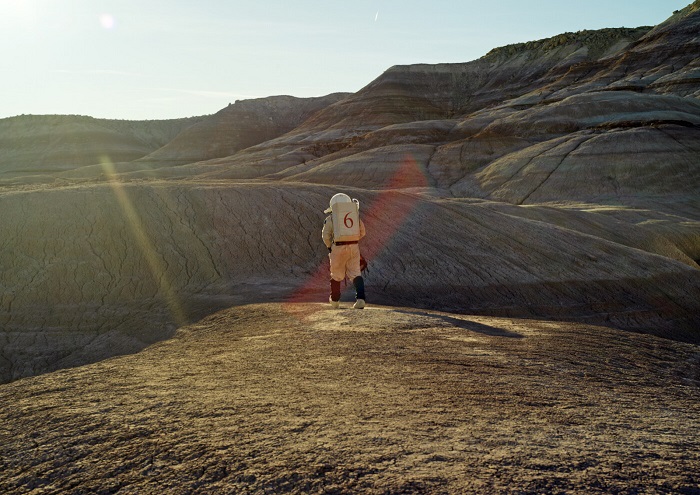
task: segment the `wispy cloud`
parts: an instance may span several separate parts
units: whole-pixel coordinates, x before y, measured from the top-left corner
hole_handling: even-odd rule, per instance
[[[54,73],[60,74],[81,75],[108,75],[119,76],[140,77],[144,77],[145,75],[141,73],[125,71],[114,70],[106,69],[82,69],[78,70],[66,69],[56,69],[51,72]]]

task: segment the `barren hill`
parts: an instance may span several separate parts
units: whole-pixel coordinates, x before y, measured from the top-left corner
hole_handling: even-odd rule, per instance
[[[589,494],[602,493],[697,493],[700,480],[700,353],[697,346],[585,324],[464,316],[402,308],[373,306],[364,311],[334,310],[323,304],[264,305],[233,307],[180,330],[174,338],[136,354],[0,386],[0,422],[0,490],[4,493],[368,493],[478,493],[482,494],[549,493]]]
[[[283,96],[237,101],[214,115],[193,126],[166,145],[140,160],[162,167],[165,163],[178,165],[233,155],[238,151],[275,138],[295,128],[317,112],[347,96],[344,92],[316,98],[296,98],[289,96]]]
[[[128,121],[97,119],[91,117],[50,115],[46,116],[24,115],[0,120],[0,185],[9,179],[12,183],[41,182],[50,181],[58,172],[101,163],[106,160],[113,162],[127,162],[140,158],[170,142],[184,129],[202,120],[202,117],[159,121]]]
[[[211,116],[160,122],[107,121],[75,116],[21,116],[0,122],[0,493],[619,493],[700,493],[700,48],[700,0],[656,26],[585,31],[498,48],[470,63],[392,67],[357,93],[304,99],[281,96],[237,102]],[[339,190],[359,199],[367,233],[360,246],[366,260],[367,310],[351,310],[352,288],[345,288],[340,311],[328,306],[328,255],[320,234],[328,199]]]

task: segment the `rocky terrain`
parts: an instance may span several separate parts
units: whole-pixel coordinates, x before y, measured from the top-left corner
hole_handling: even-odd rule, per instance
[[[446,313],[373,306],[364,311],[330,309],[325,303],[242,306],[217,313],[140,353],[11,383],[0,387],[0,416],[0,490],[4,493],[135,493],[144,494],[177,493],[443,493],[696,494],[700,492],[700,349],[695,345],[584,324],[451,315]]]
[[[7,290],[2,296],[4,381],[136,349],[170,335],[178,325],[230,304],[270,300],[325,300],[327,289],[326,249],[319,240],[324,209],[334,187],[283,183],[181,185],[162,183],[98,185],[9,193],[1,198],[4,221],[0,226],[4,247],[12,239],[14,256],[2,256],[0,275]],[[362,247],[372,265],[366,281],[371,301],[482,314],[584,320],[696,342],[698,267],[668,236],[643,227],[641,231],[604,213],[558,210],[537,206],[518,213],[496,203],[448,198],[429,199],[414,193],[347,190],[360,199],[368,231],[372,233]],[[683,232],[685,227],[672,218],[664,222]],[[30,207],[42,208],[42,215],[26,215]],[[66,239],[66,228],[75,234]]]
[[[578,32],[499,48],[470,63],[392,67],[357,93],[304,99],[281,96],[236,102],[214,115],[171,121],[129,122],[70,116],[23,116],[0,120],[0,397],[0,488],[9,493],[113,493],[258,492],[698,493],[698,399],[700,324],[700,0],[655,27]],[[341,190],[359,199],[368,234],[361,247],[371,267],[365,278],[370,309],[361,313],[327,311],[328,261],[319,233],[330,196]]]

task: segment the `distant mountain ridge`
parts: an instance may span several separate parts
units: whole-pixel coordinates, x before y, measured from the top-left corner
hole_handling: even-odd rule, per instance
[[[695,57],[697,45],[679,49],[697,23],[691,19],[700,6],[696,1],[657,27],[613,28],[566,33],[549,38],[496,48],[473,62],[447,64],[394,66],[355,94],[339,93],[317,98],[278,96],[236,102],[213,115],[166,121],[129,122],[94,119],[87,117],[46,117],[47,131],[41,131],[40,138],[52,132],[58,137],[45,143],[46,149],[38,156],[23,149],[13,149],[24,138],[8,132],[8,124],[26,116],[0,120],[0,183],[7,172],[37,171],[36,163],[53,172],[99,163],[105,152],[113,163],[134,162],[122,168],[129,172],[224,158],[269,141],[272,149],[279,146],[271,141],[287,133],[297,136],[297,141],[320,141],[318,146],[330,150],[338,148],[336,142],[358,142],[355,138],[389,126],[413,122],[463,119],[473,113],[510,100],[516,105],[527,106],[592,90],[591,74],[598,73],[594,87],[620,90],[630,88],[636,91],[654,88],[655,92],[698,92],[696,79],[685,80],[682,70],[625,82],[614,78],[619,69],[610,72],[609,67],[632,62],[648,66],[659,63],[659,59],[669,54],[682,61],[673,65],[684,67]],[[464,126],[457,124],[447,136],[444,128],[431,132],[450,142],[460,135]],[[28,138],[34,144],[38,138],[27,128]],[[45,117],[28,116],[37,124]],[[675,43],[673,36],[684,36],[682,43]],[[71,137],[60,137],[63,128]],[[410,140],[425,141],[418,135]],[[90,124],[100,125],[88,130]]]
[[[180,164],[229,156],[243,149],[275,138],[292,130],[318,111],[346,97],[347,93],[337,93],[322,97],[312,98],[298,98],[290,96],[275,96],[263,98],[237,101],[208,118],[202,120],[186,130],[174,140],[142,159],[146,162],[164,162],[172,164]]]
[[[195,117],[182,119],[138,121],[99,119],[87,116],[67,115],[23,115],[10,118],[0,119],[0,183],[4,177],[37,174],[50,174],[82,166],[97,164],[106,159],[115,162],[133,161],[173,140],[181,131],[202,120],[206,117]]]

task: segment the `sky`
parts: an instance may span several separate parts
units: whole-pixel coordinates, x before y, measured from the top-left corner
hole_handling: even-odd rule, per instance
[[[75,114],[102,118],[136,120],[167,119],[212,114],[236,100],[281,95],[307,97],[358,91],[395,64],[467,62],[479,58],[495,47],[550,37],[565,32],[612,27],[633,27],[659,24],[693,0],[588,0],[584,1],[540,0],[183,0],[0,0],[0,118],[24,114]]]

